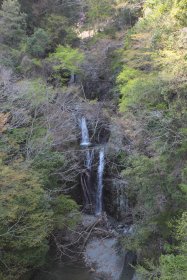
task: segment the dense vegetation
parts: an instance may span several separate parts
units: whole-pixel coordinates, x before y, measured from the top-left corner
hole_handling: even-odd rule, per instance
[[[144,15],[130,31],[125,41],[125,48],[123,52],[125,64],[117,79],[120,91],[120,102],[119,107],[120,111],[130,118],[138,130],[138,140],[135,145],[134,152],[128,159],[123,174],[129,180],[129,195],[134,202],[133,215],[136,229],[134,235],[124,242],[129,242],[129,248],[139,252],[144,261],[145,268],[139,266],[139,272],[144,279],[185,279],[187,275],[186,264],[186,241],[184,237],[186,233],[186,189],[187,185],[186,162],[186,128],[187,124],[186,97],[187,84],[186,35],[186,1],[145,1],[144,8]],[[152,258],[153,263],[144,260]],[[157,261],[159,256],[159,264]]]
[[[76,150],[78,134],[75,121],[77,112],[85,100],[84,84],[88,83],[90,87],[90,97],[89,106],[102,101],[107,112],[107,103],[115,107],[111,121],[113,126],[117,122],[126,125],[128,119],[128,130],[123,132],[132,143],[130,152],[125,154],[122,148],[117,157],[117,164],[121,166],[120,176],[128,185],[126,192],[132,206],[133,234],[123,240],[125,248],[136,252],[138,258],[137,271],[140,279],[183,280],[187,278],[186,255],[187,211],[186,207],[187,191],[187,168],[186,164],[187,150],[187,8],[187,0],[81,0],[40,0],[36,1],[24,0],[1,0],[0,17],[0,140],[0,279],[5,280],[19,279],[23,276],[29,279],[31,271],[43,265],[51,243],[55,242],[54,237],[57,232],[73,227],[76,223],[80,208],[74,200],[65,194],[67,189],[75,188],[79,179],[80,164]],[[88,73],[95,74],[94,66],[89,69],[90,54],[94,57],[98,64],[103,62],[99,54],[95,54],[95,44],[102,42],[101,49],[107,40],[117,41],[122,38],[124,43],[120,50],[114,51],[106,68],[101,70],[111,76],[108,96],[101,90],[100,95],[91,93],[98,88],[91,89]],[[93,37],[85,40],[81,36],[85,30],[89,33],[93,30]],[[78,85],[68,86],[76,75],[79,80]],[[103,80],[104,73],[100,73],[101,84]],[[70,149],[73,144],[75,152]]]

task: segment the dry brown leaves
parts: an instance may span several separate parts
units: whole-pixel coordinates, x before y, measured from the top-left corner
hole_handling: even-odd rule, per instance
[[[9,119],[10,115],[10,113],[0,113],[0,133],[3,133],[7,128],[7,123]]]

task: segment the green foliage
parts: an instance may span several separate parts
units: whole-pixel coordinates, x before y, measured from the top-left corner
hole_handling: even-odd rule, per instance
[[[17,144],[21,144],[25,143],[28,136],[28,128],[23,127],[21,128],[15,128],[10,131],[8,137],[9,135],[9,140],[13,145],[13,143]]]
[[[127,67],[125,67],[120,73],[117,78],[117,82],[121,85],[126,84],[130,81],[129,80],[137,78],[137,76],[140,76],[141,74],[141,72],[135,69]]]
[[[69,197],[68,196],[60,195],[52,202],[55,219],[55,227],[57,227],[59,229],[63,229],[67,227],[70,228],[74,228],[80,219],[80,216],[79,207],[76,202]]]
[[[20,43],[24,38],[25,34],[25,28],[26,24],[25,21],[26,17],[24,13],[21,13],[21,8],[19,3],[18,0],[4,0],[0,12],[0,28],[1,38],[3,39],[3,43],[8,45],[9,46],[14,47],[18,47]]]
[[[49,51],[50,47],[50,41],[51,43],[50,37],[46,31],[44,29],[38,28],[34,33],[32,36],[27,39],[27,45],[26,50],[27,48],[28,53],[35,57],[44,57],[48,49]]]
[[[132,123],[138,131],[138,136],[132,136],[134,147],[133,155],[127,157],[122,174],[128,182],[128,196],[133,208],[132,213],[134,225],[134,233],[130,236],[126,236],[124,242],[126,248],[136,251],[141,258],[137,271],[141,279],[161,279],[165,280],[176,279],[186,279],[187,275],[186,260],[186,241],[184,237],[186,233],[186,196],[187,192],[186,169],[186,154],[187,150],[186,139],[186,62],[185,56],[186,52],[186,34],[183,28],[186,15],[185,2],[181,1],[147,0],[144,4],[144,15],[130,32],[127,37],[123,57],[124,66],[117,78],[117,84],[120,92],[119,107],[125,118],[129,118],[127,123]],[[172,224],[177,222],[177,227]],[[164,245],[160,246],[163,241]]]
[[[25,80],[20,82],[20,92],[25,99],[31,103],[30,107],[31,105],[34,108],[50,100],[55,92],[52,87],[47,85],[41,78],[37,78],[35,79],[29,80]]]
[[[43,262],[48,249],[47,238],[52,229],[53,224],[52,221],[52,212],[50,209],[48,198],[37,179],[37,174],[30,173],[26,170],[21,171],[18,167],[19,162],[12,166],[6,166],[1,161],[1,181],[0,204],[0,231],[1,239],[0,243],[1,249],[1,269],[4,274],[6,279],[19,279],[19,277],[29,269],[33,267],[39,267]],[[10,269],[7,271],[7,267]]]
[[[87,8],[87,12],[88,22],[95,26],[95,28],[97,28],[99,27],[99,23],[103,22],[107,19],[111,17],[111,16],[114,11],[112,5],[115,2],[112,0],[96,0],[94,1],[90,0],[86,0]]]
[[[52,197],[44,190],[43,183],[48,189],[53,187],[50,176],[52,172],[58,168],[63,162],[58,153],[47,154],[38,156],[28,170],[26,169],[27,163],[19,159],[12,164],[6,165],[1,159],[0,170],[0,177],[1,181],[0,186],[0,245],[1,249],[0,264],[0,270],[5,280],[20,279],[25,273],[44,264],[46,255],[49,249],[48,242],[48,238],[54,228],[63,230],[67,228],[72,228],[76,225],[80,218],[79,207],[71,198],[63,195]],[[1,154],[2,159],[7,157]]]
[[[56,47],[56,46],[60,44],[65,45],[65,44],[72,45],[77,38],[77,36],[71,25],[69,25],[69,21],[67,17],[61,15],[51,14],[50,16],[48,15],[45,19],[42,25],[44,29],[46,29],[50,35],[51,40],[51,44],[55,49]]]
[[[174,227],[174,233],[175,237],[178,242],[178,247],[174,246],[173,249],[175,251],[179,250],[180,254],[172,254],[174,253],[169,254],[161,255],[159,259],[159,264],[155,265],[150,261],[146,260],[145,262],[144,260],[144,266],[138,265],[137,268],[137,272],[140,278],[140,279],[169,280],[176,280],[174,279],[181,280],[186,279],[187,275],[187,258],[186,254],[187,250],[187,243],[186,239],[187,229],[187,212],[183,212],[182,216],[177,222],[177,226]]]
[[[143,6],[144,14],[133,29],[126,34],[125,51],[120,53],[121,61],[117,60],[117,73],[122,63],[124,66],[116,79],[120,95],[119,106],[121,113],[128,122],[128,128],[125,132],[132,137],[132,155],[122,153],[116,156],[122,170],[121,176],[130,184],[126,188],[131,206],[135,232],[124,240],[125,248],[136,251],[141,258],[142,266],[137,270],[143,279],[159,279],[163,280],[186,279],[186,219],[187,171],[185,166],[187,148],[186,137],[186,104],[187,76],[186,33],[185,28],[187,21],[186,12],[187,0],[145,0],[128,1],[117,1],[118,5]],[[16,81],[16,93],[12,93],[12,81],[6,106],[2,105],[2,110],[12,112],[9,130],[1,135],[0,147],[5,157],[0,166],[0,238],[1,253],[0,258],[0,279],[17,279],[28,271],[43,264],[48,247],[48,239],[53,228],[63,230],[74,227],[79,217],[79,207],[71,198],[61,195],[64,185],[61,170],[67,170],[68,163],[62,153],[51,150],[52,136],[47,117],[51,117],[49,113],[56,96],[56,91],[47,85],[40,78],[35,80]],[[63,0],[59,6],[59,1],[37,1],[21,0],[22,10],[17,0],[4,0],[0,13],[1,49],[1,62],[30,76],[34,67],[38,67],[38,73],[46,77],[54,66],[53,76],[63,80],[64,76],[79,73],[84,57],[80,50],[71,47],[76,39],[75,30],[86,27],[84,21],[95,30],[104,29],[105,33],[99,33],[89,42],[90,46],[114,32],[113,26],[107,27],[112,22],[111,18],[117,17],[112,0],[87,0],[83,2]],[[137,10],[132,11],[128,7],[123,11],[126,22],[131,24],[137,15]],[[28,25],[27,30],[28,38],[25,40],[26,18]],[[49,59],[43,60],[49,52],[56,51],[50,54]],[[13,159],[21,159],[17,163],[13,163]],[[25,64],[19,63],[24,56]],[[28,13],[28,18],[20,10]]]
[[[64,230],[68,227],[74,227],[78,220],[79,216],[79,208],[75,202],[68,197],[58,195],[62,193],[64,183],[61,170],[64,170],[66,162],[64,157],[61,153],[51,149],[52,138],[48,123],[45,117],[44,110],[51,105],[50,101],[53,97],[54,90],[45,84],[40,78],[36,80],[21,80],[16,82],[17,90],[17,95],[8,92],[7,99],[2,101],[2,109],[11,113],[2,114],[1,119],[2,124],[4,127],[4,119],[9,121],[1,137],[0,148],[2,160],[0,166],[0,245],[1,249],[0,260],[0,278],[7,280],[15,280],[23,277],[27,277],[26,274],[43,265],[49,249],[48,241],[51,237],[52,229]],[[14,101],[12,103],[12,97],[14,97]]]
[[[136,109],[139,107],[144,106],[151,107],[155,106],[156,103],[161,103],[164,101],[161,94],[162,90],[161,86],[161,82],[157,77],[157,76],[153,74],[149,75],[145,75],[145,74],[137,70],[132,68],[132,69],[127,67],[121,72],[117,78],[117,83],[118,81],[121,96],[120,105],[120,111],[122,112],[128,109],[128,107],[134,108]]]
[[[0,151],[5,152],[7,155],[7,159],[10,157],[16,156],[18,154],[23,156],[25,152],[25,148],[24,145],[25,145],[29,135],[29,129],[24,127],[20,128],[15,128],[9,131],[7,131],[6,136],[3,137],[0,142]],[[5,148],[6,146],[6,150]]]
[[[177,224],[176,229],[176,238],[179,243],[178,249],[179,249],[181,253],[186,255],[187,251],[187,242],[186,238],[187,232],[187,212],[183,212],[181,217]]]
[[[163,211],[167,210],[166,209],[166,203],[165,199],[162,206],[162,201],[159,200],[162,196],[165,197],[167,191],[173,191],[168,189],[170,182],[167,182],[167,175],[168,171],[167,166],[165,162],[161,162],[159,158],[152,159],[145,156],[138,155],[130,158],[129,161],[128,166],[124,172],[124,176],[129,179],[129,195],[134,196],[134,191],[136,194],[136,203],[137,208],[134,208],[136,219],[141,221],[143,217],[143,219],[146,224],[148,224],[147,221],[151,222],[151,219],[155,224],[158,217],[159,212],[163,206]]]
[[[1,52],[0,59],[0,63],[6,67],[11,68],[14,70],[18,70],[20,64],[21,52],[19,50],[9,47],[8,46],[4,44],[0,44],[0,54]]]
[[[187,275],[187,257],[184,255],[178,255],[176,256],[172,254],[170,255],[162,255],[160,259],[160,271],[161,275],[160,279],[163,280],[181,280],[186,279]]]
[[[73,73],[78,73],[80,69],[79,68],[80,64],[83,62],[84,56],[78,49],[74,49],[70,47],[66,47],[59,45],[61,46],[58,46],[55,52],[56,53],[51,54],[50,57],[50,61],[54,62],[56,64],[54,67],[54,69],[58,71],[61,70],[66,69]]]
[[[139,279],[142,280],[146,279],[149,280],[159,280],[160,278],[160,272],[158,266],[157,266],[151,261],[145,260],[144,262],[144,266],[138,265],[136,267],[136,274],[137,274]]]
[[[176,11],[175,15],[176,17],[179,21],[181,25],[185,27],[187,24],[187,12],[186,14],[187,6],[187,0],[177,0],[176,3]]]
[[[146,268],[142,266],[137,266],[137,273],[139,278],[143,280],[145,279],[156,280],[181,280],[186,279],[187,275],[187,267],[186,263],[187,259],[185,255],[175,255],[171,254],[169,255],[162,255],[160,258],[160,262],[159,266],[156,266],[150,262],[146,262],[147,267]]]
[[[59,178],[56,173],[59,169],[63,167],[64,163],[64,158],[62,154],[58,152],[47,150],[43,150],[42,153],[40,153],[34,157],[32,164],[33,169],[37,171],[38,170],[40,170],[40,175],[44,184],[46,189],[47,188],[54,189],[58,187]]]
[[[127,168],[123,172],[124,177],[128,180],[129,185],[128,190],[128,196],[132,203],[134,203],[133,214],[133,218],[136,225],[136,230],[134,235],[133,235],[127,240],[129,248],[135,250],[140,250],[143,244],[149,244],[150,237],[156,234],[162,235],[164,238],[168,238],[171,233],[168,223],[174,214],[179,213],[181,208],[185,207],[185,202],[186,198],[180,188],[176,187],[175,179],[171,175],[173,166],[167,162],[167,157],[159,158],[149,158],[141,155],[137,155],[130,158],[127,164]]]

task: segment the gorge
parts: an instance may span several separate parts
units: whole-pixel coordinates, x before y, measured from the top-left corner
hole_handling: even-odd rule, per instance
[[[133,253],[127,252],[121,247],[119,240],[122,237],[127,234],[131,234],[128,225],[121,226],[117,230],[117,224],[115,225],[110,222],[105,211],[103,192],[104,185],[103,185],[105,162],[105,149],[107,149],[107,143],[94,143],[93,141],[94,137],[91,137],[92,141],[90,140],[89,131],[86,118],[83,116],[79,122],[79,126],[81,131],[81,136],[80,147],[82,147],[80,152],[83,153],[83,170],[81,174],[81,185],[83,196],[83,203],[82,208],[83,210],[81,224],[81,229],[90,230],[85,238],[87,242],[84,248],[83,256],[79,255],[73,263],[71,259],[65,259],[66,253],[64,251],[64,256],[60,262],[55,262],[51,260],[48,267],[35,275],[34,280],[46,280],[55,278],[56,279],[92,280],[96,279],[129,280],[133,280],[134,270],[131,265],[135,263],[136,257]],[[80,250],[79,245],[76,247],[72,246],[72,250]],[[118,206],[120,209],[120,204]]]
[[[186,238],[187,232],[187,166],[187,13],[187,0],[7,0],[0,0],[0,280],[187,280]]]

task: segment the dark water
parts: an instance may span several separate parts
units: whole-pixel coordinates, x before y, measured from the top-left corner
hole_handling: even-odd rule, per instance
[[[135,271],[133,267],[136,263],[136,255],[130,252],[128,252],[125,257],[124,267],[123,270],[122,275],[120,280],[132,280],[134,274],[134,270]]]
[[[82,263],[66,264],[62,264],[58,263],[60,264],[54,264],[51,266],[38,272],[35,276],[33,276],[31,280],[94,280],[93,274],[86,268],[84,266]],[[121,279],[122,280],[132,280],[133,275],[134,271],[131,266],[127,263],[125,263],[123,273]]]
[[[44,269],[37,273],[32,279],[33,280],[93,280],[92,276],[88,269],[83,266],[83,265],[79,263],[79,264],[54,264],[54,266],[50,268],[44,270]]]

